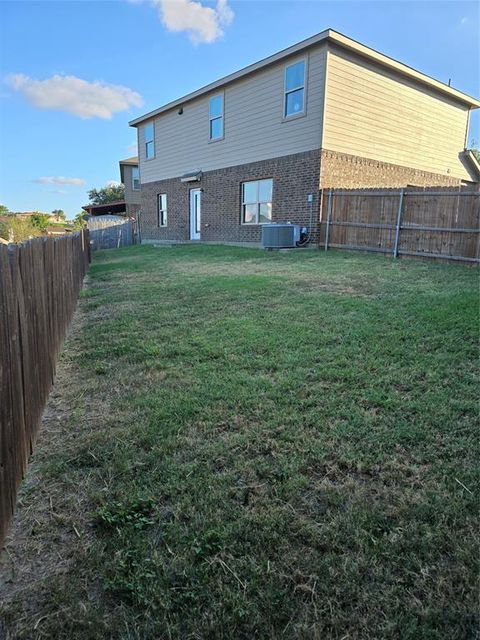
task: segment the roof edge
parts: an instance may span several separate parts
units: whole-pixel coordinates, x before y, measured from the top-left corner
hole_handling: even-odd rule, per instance
[[[241,78],[297,52],[321,42],[326,41],[331,30],[327,29],[317,34],[288,47],[232,73],[202,87],[192,92],[170,102],[156,109],[130,121],[129,125],[134,126],[159,114],[211,91],[219,87]]]
[[[133,127],[160,114],[192,100],[236,80],[310,47],[325,42],[331,42],[352,51],[365,58],[375,61],[381,65],[394,70],[403,75],[411,78],[473,108],[480,108],[480,100],[462,92],[411,67],[352,39],[339,32],[329,28],[280,51],[219,79],[130,121],[129,125]]]
[[[119,164],[122,165],[132,165],[137,164],[139,163],[139,159],[138,156],[133,156],[127,159],[119,160]]]
[[[126,204],[125,200],[120,200],[118,201],[114,201],[101,204],[91,204],[83,205],[82,208],[83,209],[87,211],[88,209],[101,208],[101,207],[116,206],[124,204]]]
[[[375,61],[382,65],[418,81],[458,100],[468,105],[473,108],[480,108],[480,100],[465,93],[455,88],[409,66],[376,50],[331,29],[329,35],[329,40],[336,44],[353,51],[359,55]]]
[[[468,159],[473,167],[476,171],[478,179],[479,177],[480,179],[480,163],[476,156],[473,152],[472,149],[466,149],[464,152],[464,156]]]

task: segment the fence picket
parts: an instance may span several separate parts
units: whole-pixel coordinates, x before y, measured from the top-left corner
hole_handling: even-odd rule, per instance
[[[42,412],[55,375],[56,359],[72,316],[90,259],[89,235],[87,230],[69,236],[54,238],[38,238],[19,245],[0,245],[0,499],[0,547],[4,541],[10,519],[13,515],[18,487],[23,477],[41,419]]]
[[[436,187],[419,191],[411,189],[351,190],[337,189],[329,190],[328,202],[323,198],[322,224],[325,230],[325,247],[340,248],[386,253],[395,256],[416,256],[480,264],[480,191],[471,187],[458,189]],[[336,211],[336,217],[331,216],[332,210]]]

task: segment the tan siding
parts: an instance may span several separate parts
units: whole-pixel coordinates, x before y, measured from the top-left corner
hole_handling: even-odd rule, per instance
[[[147,161],[145,157],[144,140],[144,125],[138,126],[141,175],[142,183],[175,177],[194,169],[210,170],[268,159],[320,148],[322,124],[325,57],[325,45],[319,45],[308,52],[307,110],[305,116],[286,121],[282,119],[283,109],[284,69],[286,64],[306,56],[295,56],[290,60],[281,62],[224,87],[224,140],[213,142],[208,141],[208,104],[210,96],[221,92],[216,91],[188,102],[183,107],[183,115],[178,115],[178,107],[155,118],[155,158]]]
[[[132,204],[140,204],[141,198],[139,190],[135,191],[132,188],[132,165],[123,165],[123,177],[125,189],[125,202]]]
[[[401,76],[331,45],[328,56],[328,79],[324,120],[323,145],[326,149],[467,180],[472,177],[458,158],[464,147],[468,113],[468,107]]]

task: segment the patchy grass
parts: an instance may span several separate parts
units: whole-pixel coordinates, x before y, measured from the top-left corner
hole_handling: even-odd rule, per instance
[[[44,428],[24,486],[13,534],[2,563],[1,612],[10,638],[273,639],[473,639],[478,628],[477,607],[478,426],[477,387],[478,271],[463,266],[392,260],[367,255],[308,251],[277,254],[237,248],[190,246],[167,249],[140,247],[97,253],[60,363],[59,378],[47,409]]]

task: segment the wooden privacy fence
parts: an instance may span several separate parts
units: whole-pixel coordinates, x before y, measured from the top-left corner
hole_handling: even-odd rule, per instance
[[[21,482],[40,422],[43,409],[54,378],[57,357],[75,308],[77,299],[90,258],[89,234],[86,230],[71,235],[55,238],[38,238],[19,245],[0,245],[0,547],[5,539],[7,527],[14,510],[18,486]]]
[[[468,189],[437,189],[414,190],[414,189],[394,190],[390,189],[374,190],[324,190],[322,202],[322,233],[321,242],[326,250],[331,247],[379,252],[399,256],[416,256],[480,263],[480,192]]]
[[[134,224],[130,219],[126,221],[122,220],[118,221],[112,220],[113,216],[108,216],[108,220],[104,220],[107,216],[100,216],[97,218],[93,218],[88,221],[88,225],[90,233],[91,246],[93,250],[100,249],[117,248],[131,245],[135,243]]]

